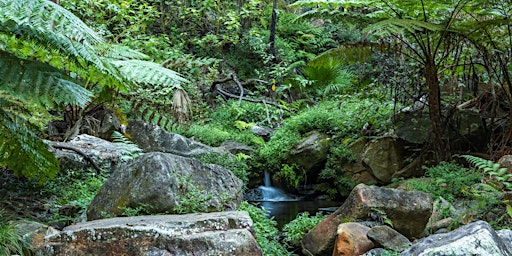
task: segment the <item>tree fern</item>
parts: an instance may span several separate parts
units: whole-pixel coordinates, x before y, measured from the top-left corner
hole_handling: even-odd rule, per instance
[[[156,85],[163,85],[170,86],[176,88],[181,88],[180,83],[187,82],[189,80],[184,79],[177,73],[169,69],[167,69],[156,63],[142,60],[131,59],[129,60],[112,60],[113,65],[117,67],[121,71],[124,76],[133,81],[139,83],[143,84]]]
[[[487,174],[495,179],[503,185],[504,185],[506,190],[512,190],[512,183],[508,181],[512,176],[512,174],[507,173],[509,169],[501,167],[499,163],[494,163],[493,161],[474,156],[470,155],[460,155],[464,158],[470,163],[478,168],[483,170]]]
[[[47,106],[53,106],[55,103],[64,105],[69,104],[83,106],[89,102],[93,94],[82,87],[75,82],[61,71],[46,64],[36,61],[25,60],[19,59],[10,54],[0,51],[0,89],[3,90],[24,100]]]
[[[22,103],[0,91],[0,165],[12,169],[17,176],[24,176],[30,178],[34,178],[42,182],[54,176],[59,171],[58,162],[54,155],[48,151],[48,147],[33,131],[37,130],[37,127],[33,125],[22,116],[31,114],[24,108]]]

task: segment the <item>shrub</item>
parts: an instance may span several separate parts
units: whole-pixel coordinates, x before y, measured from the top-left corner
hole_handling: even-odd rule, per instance
[[[264,255],[280,256],[283,255],[291,255],[286,249],[286,247],[278,240],[279,232],[277,228],[277,222],[272,218],[267,218],[265,210],[257,207],[245,201],[239,206],[238,210],[243,211],[247,211],[254,223],[254,229],[256,234],[256,239],[258,243],[262,249]]]
[[[314,216],[310,216],[308,212],[302,212],[293,220],[287,224],[283,227],[284,237],[284,241],[290,246],[294,247],[300,245],[300,242],[306,233],[313,229],[320,222],[328,216],[320,212]]]

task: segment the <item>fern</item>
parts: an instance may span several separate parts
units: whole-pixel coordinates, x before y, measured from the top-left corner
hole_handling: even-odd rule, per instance
[[[15,95],[24,100],[52,107],[54,103],[61,104],[70,104],[83,106],[89,102],[93,94],[82,87],[61,71],[46,64],[36,61],[25,60],[19,59],[10,54],[0,51],[0,89]]]
[[[114,131],[112,135],[113,142],[122,152],[122,159],[125,160],[133,159],[139,155],[144,151],[137,146],[137,145],[132,142],[124,135],[116,131]]]
[[[177,73],[169,69],[167,69],[156,63],[148,61],[130,59],[132,60],[113,60],[112,63],[115,66],[121,71],[124,76],[130,80],[143,84],[156,85],[165,85],[170,86],[174,89],[180,89],[181,87],[180,83],[185,83],[189,81],[182,77]]]
[[[37,127],[26,120],[22,115],[31,115],[22,103],[0,91],[0,166],[5,166],[14,171],[15,175],[33,178],[41,182],[43,182],[50,178],[54,177],[59,170],[58,162],[54,155],[48,151],[48,147],[33,131],[37,130]]]
[[[408,33],[414,33],[418,31],[428,30],[431,31],[441,31],[445,29],[445,27],[441,25],[438,25],[423,21],[419,20],[402,19],[394,18],[390,18],[385,20],[375,23],[363,29],[363,32],[371,34],[380,36],[401,35]]]
[[[506,190],[512,190],[512,183],[508,181],[512,176],[512,174],[508,174],[508,169],[501,167],[499,163],[494,163],[493,161],[474,156],[470,155],[460,155],[464,158],[471,164],[482,170],[491,177],[495,179],[503,185],[504,185]]]

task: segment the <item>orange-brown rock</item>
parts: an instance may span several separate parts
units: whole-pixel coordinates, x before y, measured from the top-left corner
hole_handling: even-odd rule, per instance
[[[368,239],[366,235],[370,228],[361,224],[357,223],[341,223],[338,227],[336,240],[332,256],[356,256],[361,255],[372,249],[374,245],[372,241]]]

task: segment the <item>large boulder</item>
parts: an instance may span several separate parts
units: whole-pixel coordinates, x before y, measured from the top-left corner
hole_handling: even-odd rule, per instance
[[[490,226],[487,222],[481,221],[477,221],[464,226],[448,233],[438,234],[429,236],[418,241],[409,248],[401,253],[400,255],[406,256],[413,255],[419,256],[434,255],[449,255],[454,256],[477,255],[497,255],[508,256],[512,254],[499,236]]]
[[[57,142],[47,141],[47,143],[54,146],[54,154],[59,161],[61,170],[79,170],[93,167],[90,161],[88,161],[80,154],[69,148],[73,148],[78,150],[84,154],[94,162],[99,168],[111,171],[117,166],[128,160],[122,157],[126,150],[120,145],[100,138],[85,134],[82,134],[77,136],[70,141],[66,142]]]
[[[364,164],[369,167],[373,174],[380,182],[387,183],[391,182],[391,180],[396,172],[400,171],[405,165],[404,159],[405,157],[405,144],[403,140],[393,137],[380,137],[382,138],[375,139],[369,142],[366,146],[362,156],[363,165]]]
[[[242,199],[242,181],[235,176],[232,172],[220,166],[212,164],[205,164],[197,160],[166,153],[153,152],[144,154],[121,166],[115,170],[96,195],[87,210],[87,219],[91,220],[122,215],[126,208],[134,209],[143,207],[146,213],[174,213],[185,207],[198,207],[200,211],[208,212],[228,210],[233,210],[238,207]]]
[[[292,148],[288,154],[288,162],[300,165],[307,171],[320,164],[325,163],[330,146],[331,142],[330,138],[326,135],[317,131],[312,131],[305,136],[297,145]]]
[[[46,237],[46,244],[36,249],[38,255],[62,256],[67,255],[130,255],[134,256],[163,255],[185,256],[190,255],[237,255],[260,256],[262,252],[253,235],[253,223],[247,212],[233,211],[227,212],[200,214],[172,215],[144,216],[104,219],[80,223],[76,225],[66,227],[63,231]]]
[[[159,152],[170,153],[181,156],[190,157],[212,153],[225,153],[218,149],[211,147],[178,134],[170,133],[162,129],[158,126],[148,123],[135,120],[131,120],[128,125],[126,131],[131,136],[131,140],[146,152]]]
[[[369,186],[362,184],[358,184],[352,191],[343,205],[303,237],[302,244],[303,250],[306,255],[330,255],[333,247],[337,232],[337,228],[340,223],[356,220],[366,220],[370,217],[378,219],[390,221],[396,230],[410,239],[419,237],[424,230],[432,212],[432,198],[430,194],[419,192]]]

